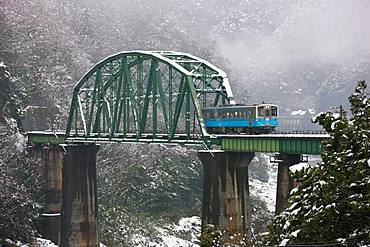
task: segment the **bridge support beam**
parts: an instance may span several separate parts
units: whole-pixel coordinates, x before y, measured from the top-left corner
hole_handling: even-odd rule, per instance
[[[203,194],[202,217],[202,230],[208,224],[214,225],[216,229],[221,230],[225,242],[232,243],[238,243],[241,241],[248,242],[251,237],[251,214],[249,188],[248,171],[248,166],[254,156],[254,153],[226,152],[222,151],[199,151],[198,155],[204,166],[204,181]]]
[[[71,247],[75,246],[84,247],[89,247],[98,246],[97,221],[97,195],[96,172],[96,162],[99,146],[93,145],[65,145],[66,152],[63,164],[63,184],[62,205],[59,246],[66,247]]]
[[[294,183],[293,178],[289,174],[289,167],[298,163],[302,162],[302,154],[288,154],[282,153],[275,156],[275,160],[278,164],[277,188],[275,215],[279,214],[287,208],[288,204],[289,195]]]
[[[39,165],[38,170],[43,179],[43,191],[45,195],[44,207],[42,217],[42,234],[43,238],[51,240],[56,244],[58,244],[59,229],[60,221],[60,215],[62,200],[62,166],[63,154],[60,150],[59,145],[34,145],[32,148],[32,153]]]

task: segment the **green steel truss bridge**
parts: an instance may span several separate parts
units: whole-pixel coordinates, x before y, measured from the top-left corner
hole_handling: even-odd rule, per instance
[[[231,104],[235,103],[229,82],[226,73],[208,62],[192,55],[185,53],[166,51],[130,51],[117,54],[107,58],[96,65],[79,81],[74,90],[66,132],[67,141],[90,142],[104,141],[115,142],[147,142],[186,143],[196,143],[207,142],[210,136],[206,132],[201,110],[205,106],[215,106],[226,103]]]
[[[195,56],[186,53],[169,51],[129,51],[116,54],[105,59],[97,64],[83,76],[74,88],[67,126],[65,133],[31,132],[27,134],[33,143],[47,142],[56,143],[124,143],[131,142],[136,143],[199,144],[209,148],[215,145],[226,151],[253,152],[280,152],[289,153],[320,154],[322,140],[328,137],[327,135],[281,134],[257,135],[212,135],[207,133],[201,111],[204,107],[217,106],[223,104],[235,104],[230,84],[225,72],[208,62]]]

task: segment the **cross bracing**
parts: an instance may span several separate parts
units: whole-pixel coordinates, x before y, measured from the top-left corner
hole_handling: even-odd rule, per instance
[[[67,141],[79,140],[99,142],[99,140],[110,140],[115,142],[133,140],[157,140],[178,143],[198,143],[207,141],[209,137],[205,129],[204,122],[201,112],[202,107],[215,106],[222,104],[235,104],[229,82],[226,73],[215,66],[204,60],[186,53],[167,51],[127,51],[111,56],[98,63],[88,72],[83,76],[74,89],[66,131]]]

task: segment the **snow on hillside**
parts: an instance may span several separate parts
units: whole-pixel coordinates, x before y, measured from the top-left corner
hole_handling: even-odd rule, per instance
[[[10,240],[7,241],[9,242],[7,243],[12,244],[12,246],[27,247],[57,247],[59,246],[55,244],[51,241],[46,239],[38,238],[36,238],[35,241],[35,243],[31,244],[25,244],[18,242],[16,243]],[[100,243],[100,247],[106,247],[106,246]]]
[[[52,241],[44,239],[38,238],[37,237],[36,244],[35,246],[40,247],[57,247],[57,245],[55,245]]]
[[[132,241],[136,247],[198,247],[200,246],[197,243],[200,235],[201,225],[201,220],[199,216],[194,216],[188,217],[181,218],[177,224],[171,224],[159,227],[156,227],[156,229],[159,234],[157,241],[152,240],[149,243],[145,237],[140,235],[136,235]]]
[[[40,238],[36,238],[34,243],[32,244],[26,244],[19,242],[15,242],[11,240],[7,240],[7,243],[13,246],[26,247],[31,247],[29,246],[36,247],[58,247],[52,241],[45,239]],[[1,247],[1,243],[0,245]]]
[[[268,210],[272,213],[276,212],[275,211],[276,196],[277,180],[278,164],[270,163],[269,159],[269,155],[263,153],[263,157],[266,159],[267,165],[267,171],[269,178],[267,183],[254,178],[250,176],[250,195],[256,195],[266,202]],[[290,167],[290,172],[294,172],[301,169],[305,167],[317,165],[321,160],[319,156],[310,155],[312,156],[308,156],[308,163],[301,163],[294,165]]]
[[[253,178],[250,175],[250,194],[252,195],[256,195],[266,202],[268,210],[273,213],[275,210],[276,192],[277,170],[277,165],[270,163],[268,155],[263,154],[263,157],[266,159],[267,163],[267,171],[269,178],[267,183]]]

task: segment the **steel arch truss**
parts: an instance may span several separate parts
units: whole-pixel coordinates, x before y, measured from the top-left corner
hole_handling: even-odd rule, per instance
[[[197,143],[206,142],[209,137],[205,129],[201,108],[208,106],[214,106],[227,103],[234,104],[232,92],[226,74],[221,70],[206,61],[186,53],[161,51],[156,52],[140,51],[122,52],[107,58],[93,67],[79,82],[74,89],[66,131],[67,142],[132,142]]]

